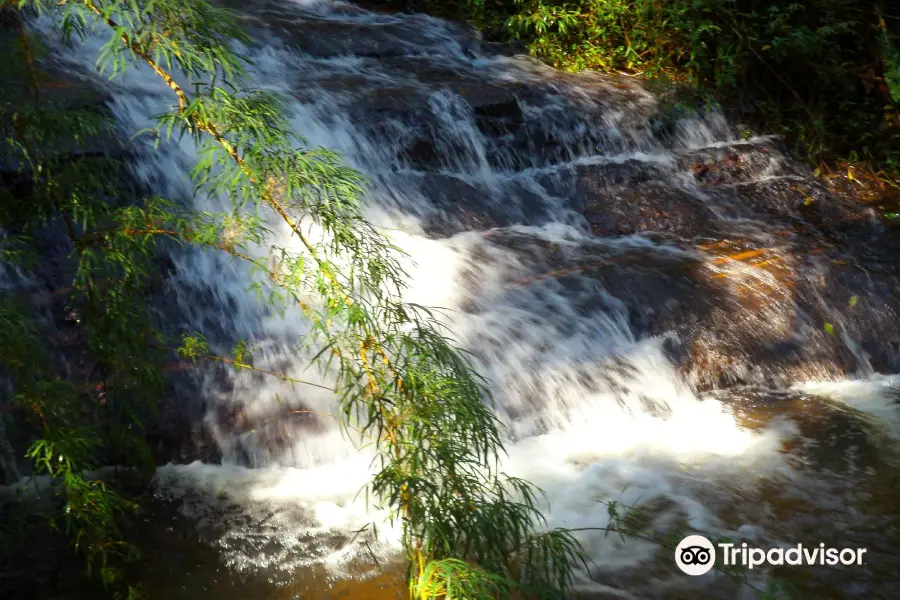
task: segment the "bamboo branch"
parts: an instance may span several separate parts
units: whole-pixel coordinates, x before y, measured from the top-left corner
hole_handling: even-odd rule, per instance
[[[283,382],[300,384],[315,387],[332,392],[335,390],[327,386],[291,377],[285,374],[257,367],[241,361],[213,354],[203,354],[196,357],[200,358],[232,365],[240,369],[244,369],[257,372],[271,376]],[[177,353],[180,352],[178,348],[162,345],[155,345],[156,348]]]
[[[13,5],[13,11],[15,12],[19,25],[21,42],[22,44],[26,63],[30,76],[36,103],[40,98],[40,88],[34,64],[33,57],[29,42],[24,20],[20,10]]]
[[[272,195],[274,182],[266,182],[262,199],[278,214],[297,236],[337,293],[341,295],[348,305],[353,305],[354,301],[341,286],[326,263],[318,255],[315,248],[299,228],[298,224]],[[120,36],[123,44],[150,66],[154,71],[178,97],[179,113],[183,114],[188,103],[188,98],[185,92],[174,80],[150,55],[141,45],[124,33]],[[226,139],[216,126],[193,113],[189,118],[197,128],[211,136],[226,152],[243,172],[251,183],[258,185],[262,184],[254,176],[252,170],[230,141]],[[91,0],[82,0],[83,4],[100,17],[109,26],[114,29],[119,29],[118,24],[112,19],[104,15],[100,8]],[[371,379],[371,371],[367,369],[367,373],[370,378],[370,384],[375,383]],[[239,256],[229,249],[224,249],[230,253]],[[301,303],[302,308],[309,306]]]
[[[317,263],[324,274],[343,295],[348,304],[352,304],[352,300],[343,291],[332,273],[328,270],[312,244],[300,230],[298,224],[272,195],[272,182],[266,182],[263,197],[266,203],[281,216]],[[145,62],[166,84],[177,96],[179,112],[183,114],[189,102],[188,96],[167,71],[160,66],[140,44],[123,33],[121,37],[122,43]],[[240,168],[251,183],[259,185],[249,166],[231,142],[221,133],[216,125],[205,120],[195,114],[191,114],[190,119],[198,129],[210,135],[225,151]],[[109,26],[114,29],[119,29],[118,25],[112,18],[105,16],[99,7],[91,0],[82,0],[83,4],[100,17]]]

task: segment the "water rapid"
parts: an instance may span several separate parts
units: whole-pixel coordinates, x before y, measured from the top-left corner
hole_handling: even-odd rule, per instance
[[[893,372],[898,372],[897,277],[874,241],[886,233],[871,211],[830,195],[770,137],[748,137],[713,106],[680,106],[624,77],[564,74],[485,42],[465,28],[419,14],[382,14],[337,1],[254,1],[237,6],[257,41],[249,48],[256,84],[289,97],[292,124],[310,145],[336,149],[366,177],[365,214],[408,254],[409,301],[447,308],[452,332],[489,380],[508,440],[504,470],[535,482],[547,492],[549,525],[576,528],[593,564],[581,571],[573,593],[596,598],[752,597],[754,592],[723,577],[687,578],[675,570],[669,552],[641,539],[622,539],[599,530],[610,524],[609,501],[638,508],[649,532],[679,527],[767,546],[826,541],[869,546],[869,566],[793,575],[762,570],[749,574],[753,586],[784,575],[808,595],[890,597],[890,561],[896,561],[900,502],[886,481],[894,480],[898,417]],[[184,377],[189,394],[167,410],[210,439],[218,460],[171,463],[158,470],[156,494],[202,532],[204,544],[215,549],[226,569],[190,566],[191,558],[149,557],[166,576],[148,579],[147,588],[158,597],[275,597],[268,587],[305,579],[307,587],[282,597],[374,597],[375,591],[342,587],[340,580],[370,575],[397,555],[397,536],[358,493],[371,474],[370,457],[341,435],[332,422],[299,411],[334,412],[334,397],[317,388],[297,389],[269,378],[200,366]],[[291,349],[306,327],[300,314],[274,315],[247,290],[246,268],[219,255],[184,250],[173,254],[164,308],[225,351],[236,338],[252,340],[256,365],[309,379],[306,361]],[[138,149],[129,164],[135,179],[149,190],[212,212],[223,208],[222,199],[193,195],[189,172],[198,156],[187,140]],[[124,136],[131,136],[172,105],[169,89],[147,69],[139,67],[112,83],[84,75],[103,88]],[[91,73],[99,38],[70,58],[72,68]],[[224,585],[244,575],[264,579],[256,588]],[[294,246],[288,231],[277,230],[280,245]]]

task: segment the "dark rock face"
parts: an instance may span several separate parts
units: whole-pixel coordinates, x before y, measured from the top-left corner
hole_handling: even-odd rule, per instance
[[[679,237],[691,237],[699,233],[705,223],[713,217],[711,210],[700,198],[672,183],[642,177],[639,172],[632,176],[620,173],[610,177],[608,166],[580,167],[575,169],[572,197],[583,206],[583,214],[590,224],[592,233],[599,236],[620,235],[649,232],[664,232]]]
[[[766,140],[762,142],[736,142],[725,146],[694,149],[679,154],[678,161],[679,168],[690,173],[700,187],[716,186],[749,182],[774,177],[795,176],[799,178],[809,175],[791,160],[786,158],[787,154],[786,150],[778,140]]]
[[[492,210],[480,201],[489,195],[488,191],[451,176],[433,173],[423,174],[421,185],[424,193],[436,202],[440,210],[429,215],[426,222],[426,228],[435,235],[446,236],[463,231],[491,229],[504,222],[508,222],[503,211]]]
[[[340,19],[340,17],[357,17],[364,14],[364,10],[350,3],[329,7],[327,16],[314,9],[300,12],[296,6],[271,0],[255,2],[249,10],[246,3],[224,0],[220,4],[242,12],[241,17],[247,27],[255,30],[264,39],[274,34],[280,37],[285,45],[316,58],[343,56],[386,59],[415,55],[429,50],[436,53],[447,48],[469,52],[479,51],[482,43],[480,32],[471,27],[460,24],[450,24],[438,34],[426,24],[433,19],[423,14],[405,15],[402,19],[386,14],[362,20]]]

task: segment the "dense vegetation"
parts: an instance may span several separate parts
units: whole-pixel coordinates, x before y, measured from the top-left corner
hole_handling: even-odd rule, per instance
[[[799,154],[814,161],[836,159],[866,160],[891,177],[900,175],[900,4],[888,0],[552,0],[397,0],[389,4],[469,20],[495,40],[518,40],[531,53],[557,67],[574,70],[586,68],[635,74],[687,87],[717,101],[763,132],[784,134]]]
[[[149,304],[154,286],[162,285],[156,260],[174,245],[191,245],[227,255],[253,271],[256,291],[276,309],[303,314],[311,330],[294,351],[334,381],[335,415],[349,435],[376,448],[378,471],[368,490],[373,503],[388,509],[401,526],[409,563],[409,586],[413,598],[511,597],[561,598],[580,550],[572,535],[562,530],[542,531],[537,489],[497,471],[501,440],[498,423],[485,401],[487,390],[430,309],[402,302],[405,279],[390,241],[361,218],[358,200],[363,182],[330,151],[309,147],[289,129],[286,103],[277,95],[255,88],[247,75],[249,60],[231,50],[234,42],[248,42],[232,14],[200,0],[73,0],[59,4],[38,0],[6,0],[3,7],[3,82],[0,86],[0,247],[7,284],[0,289],[0,375],[12,385],[5,412],[16,415],[14,427],[30,424],[29,456],[35,473],[49,476],[54,494],[49,524],[65,532],[75,549],[112,592],[133,595],[122,570],[136,554],[119,527],[132,503],[116,483],[92,475],[100,466],[119,465],[145,483],[154,466],[143,434],[165,389],[162,366],[172,354],[191,360],[217,359],[239,369],[253,369],[244,340],[223,357],[198,332],[173,336]],[[104,152],[119,135],[100,102],[71,104],[58,90],[73,87],[57,73],[41,68],[44,42],[64,52],[98,34],[106,38],[96,64],[114,78],[141,65],[140,77],[158,77],[171,92],[172,106],[145,135],[161,144],[178,135],[191,137],[199,148],[194,192],[229,199],[231,210],[219,214],[191,211],[189,198],[160,198],[129,183],[127,163]],[[25,285],[54,251],[61,251],[66,316],[74,333],[65,348],[55,352],[55,305]],[[0,505],[4,522],[1,559],[14,562],[27,520],[12,520],[13,505]],[[36,13],[47,13],[56,21],[55,40],[44,40],[28,26]],[[294,238],[289,248],[275,245],[271,230],[287,226]]]

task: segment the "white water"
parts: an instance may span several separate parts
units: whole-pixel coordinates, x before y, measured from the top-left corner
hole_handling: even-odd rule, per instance
[[[458,93],[417,82],[414,68],[384,70],[376,60],[347,56],[314,59],[287,49],[274,38],[263,48],[252,48],[257,84],[306,99],[293,102],[292,125],[311,145],[337,149],[369,178],[366,216],[391,230],[391,238],[411,256],[409,301],[451,309],[453,332],[462,345],[476,354],[480,371],[492,382],[497,409],[509,432],[507,471],[542,485],[549,497],[549,526],[602,528],[609,524],[606,501],[657,506],[653,521],[661,528],[678,520],[710,535],[759,536],[755,522],[725,523],[718,515],[734,490],[753,486],[758,480],[797,477],[780,450],[797,433],[790,423],[776,421],[760,431],[742,428],[724,404],[710,397],[700,401],[663,351],[664,337],[641,337],[630,325],[626,303],[587,278],[565,283],[553,278],[516,283],[553,268],[545,250],[610,257],[637,250],[677,258],[686,252],[636,235],[613,240],[591,238],[585,220],[543,183],[562,168],[533,157],[515,157],[498,151],[499,165],[490,163],[489,140],[477,128],[471,107]],[[314,431],[282,422],[292,407],[334,413],[329,393],[238,375],[227,393],[208,383],[208,402],[222,406],[239,405],[256,427],[237,436],[211,409],[208,419],[229,465],[169,465],[158,469],[158,493],[184,500],[184,511],[199,521],[218,521],[220,549],[234,568],[288,569],[320,561],[339,574],[349,558],[364,554],[359,542],[316,543],[329,532],[350,533],[375,522],[382,542],[365,548],[389,556],[398,540],[378,512],[368,512],[358,493],[370,475],[369,457],[327,425]],[[564,141],[564,165],[637,161],[674,172],[675,152],[733,141],[721,115],[680,121],[670,150],[642,127],[657,99],[633,87],[625,93],[586,75],[582,86],[560,86],[559,95],[524,107],[524,115]],[[212,254],[190,253],[178,257],[173,295],[187,285],[205,285],[212,300],[203,306],[186,296],[178,302],[201,332],[212,325],[257,342],[256,362],[308,380],[314,376],[288,348],[306,327],[298,314],[275,317],[245,291],[248,280],[244,267]],[[437,140],[444,183],[468,183],[472,205],[509,218],[503,233],[463,232],[439,240],[425,235],[430,218],[452,219],[422,170],[397,154],[407,139],[418,134],[411,125],[389,115],[377,132],[356,121],[359,107],[378,86],[393,89],[398,101],[423,97],[430,137]],[[430,43],[419,52],[424,58],[497,83],[535,81],[552,75],[526,58],[469,56],[442,22],[417,15],[414,25]],[[168,110],[173,99],[148,69],[139,68],[111,86],[115,91],[111,107],[126,135],[150,125],[148,116]],[[193,145],[183,141],[146,154],[135,165],[136,174],[157,192],[177,199],[192,196],[187,172],[195,158]],[[647,563],[658,548],[633,539],[626,544],[599,531],[579,533],[591,558],[607,572]],[[393,25],[399,18],[349,11],[346,6],[303,2],[333,21]],[[586,137],[605,141],[598,154],[563,125],[578,101],[592,117],[579,125]],[[196,197],[194,208],[215,211],[224,206],[218,198]],[[91,65],[96,44],[76,57],[82,65]],[[283,228],[276,243],[295,244]],[[597,91],[609,102],[598,112]],[[342,87],[340,81],[365,81]]]

